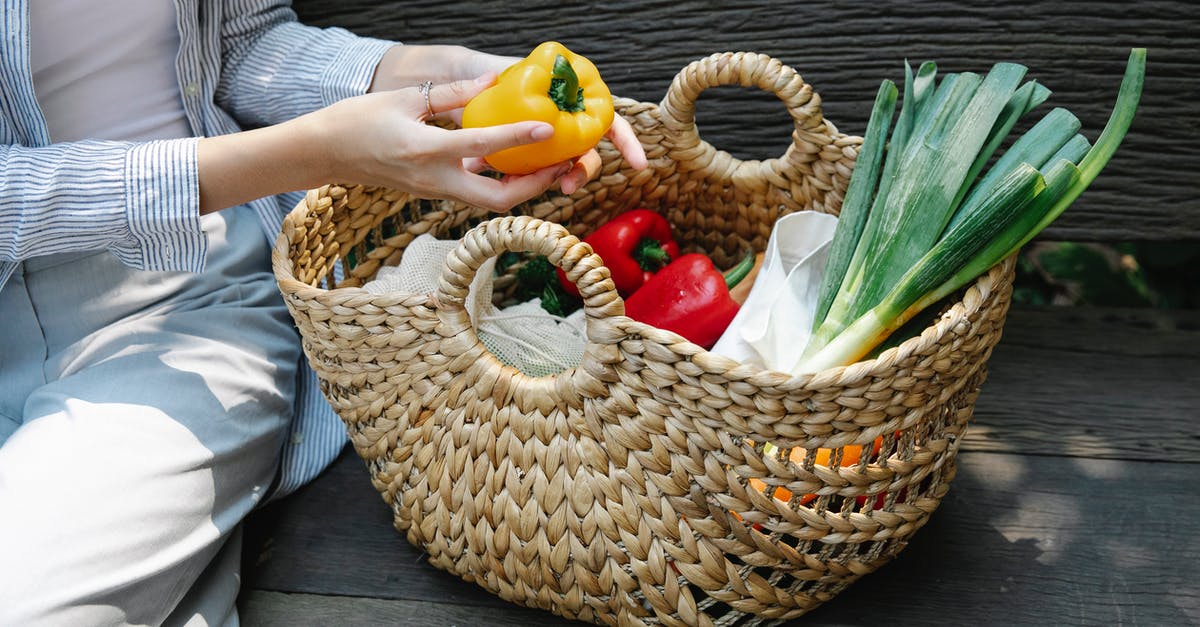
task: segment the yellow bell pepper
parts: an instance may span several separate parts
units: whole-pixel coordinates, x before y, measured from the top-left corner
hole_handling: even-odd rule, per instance
[[[583,155],[597,144],[611,126],[614,115],[612,96],[595,66],[587,59],[572,52],[558,42],[545,42],[536,47],[526,58],[512,65],[500,74],[495,84],[473,98],[463,110],[462,121],[463,128],[476,128],[525,121],[543,121],[552,125],[556,131],[550,139],[503,150],[484,157],[488,164],[497,171],[508,174],[524,174]]]

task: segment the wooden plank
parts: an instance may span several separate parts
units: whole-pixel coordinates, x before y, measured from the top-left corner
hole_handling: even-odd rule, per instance
[[[402,601],[368,598],[286,593],[250,590],[239,599],[239,618],[241,623],[250,627],[311,627],[376,625],[426,627],[435,626],[454,626],[523,627],[534,625],[541,627],[578,627],[581,623],[559,618],[542,611],[512,607],[496,612],[477,606],[458,606],[446,603],[415,601]]]
[[[331,595],[364,596],[404,600],[444,601],[451,604],[505,609],[510,605],[477,586],[429,565],[422,554],[392,527],[392,513],[371,486],[364,463],[349,449],[318,479],[293,495],[258,512],[249,521],[245,529],[244,588]]]
[[[1001,341],[989,362],[989,375],[977,402],[976,417],[964,443],[964,449],[1107,458],[1200,462],[1200,311],[1056,307],[1024,307],[1011,309]]]
[[[960,459],[960,471],[940,509],[894,562],[870,575],[809,616],[804,625],[840,622],[859,625],[875,624],[1040,625],[1196,624],[1200,619],[1200,591],[1194,582],[1200,574],[1200,542],[1195,535],[1200,505],[1192,496],[1200,467],[1194,464],[1131,462],[965,452]]]
[[[825,115],[846,133],[861,134],[880,79],[902,80],[901,61],[935,60],[943,71],[981,71],[1000,60],[1023,63],[1032,76],[1055,91],[1049,105],[1066,107],[1081,118],[1085,134],[1094,140],[1108,117],[1130,47],[1148,47],[1148,73],[1141,107],[1126,142],[1094,185],[1046,232],[1046,238],[1071,240],[1200,239],[1200,125],[1187,122],[1200,119],[1200,59],[1195,46],[1200,19],[1188,1],[1172,1],[1062,3],[1051,0],[1011,3],[970,0],[952,3],[923,0],[900,3],[843,3],[824,0],[796,3],[618,0],[572,7],[555,2],[523,3],[519,9],[504,0],[458,3],[375,0],[295,0],[296,10],[310,24],[343,26],[362,34],[416,43],[456,43],[498,54],[521,55],[545,39],[556,39],[595,60],[616,95],[659,103],[673,77],[689,62],[712,53],[743,49],[768,54],[797,69],[823,98]],[[772,96],[724,87],[701,96],[698,121],[704,138],[742,158],[763,158],[781,155],[790,135],[789,121]]]
[[[1011,625],[1182,624],[1200,622],[1200,593],[1194,583],[1200,576],[1200,502],[1192,496],[1200,474],[1199,464],[1137,462],[969,452],[960,455],[960,471],[940,509],[895,561],[856,583],[833,600],[793,625],[942,624],[949,617],[953,624]],[[558,625],[560,620],[548,613],[532,613],[500,601],[420,561],[390,525],[385,507],[370,487],[360,462],[348,454],[311,486],[272,508],[275,518],[255,572],[248,574],[243,602],[255,617],[358,616],[363,624],[396,619],[387,611],[419,602],[451,605],[487,621],[460,624],[510,624],[513,616],[530,625]],[[370,597],[362,600],[320,600],[336,610],[314,610],[304,597],[262,597],[261,591]],[[252,557],[262,540],[251,533],[246,544]],[[404,601],[406,605],[383,604],[371,599]]]

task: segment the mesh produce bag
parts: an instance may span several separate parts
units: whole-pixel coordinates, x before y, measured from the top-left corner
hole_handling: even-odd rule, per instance
[[[476,326],[480,341],[503,363],[514,367],[526,375],[537,377],[551,375],[576,366],[580,363],[585,343],[582,309],[564,318],[553,315],[543,309],[539,299],[515,303],[501,309],[494,302],[493,284],[496,259],[490,259],[479,269],[471,286],[471,296],[466,303],[467,310]],[[446,258],[458,245],[457,240],[440,240],[425,234],[416,238],[407,248],[398,266],[382,266],[374,279],[363,285],[363,289],[373,294],[403,293],[434,294]]]

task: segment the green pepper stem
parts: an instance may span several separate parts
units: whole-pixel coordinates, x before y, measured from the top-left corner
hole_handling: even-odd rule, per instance
[[[664,248],[661,242],[651,237],[646,237],[639,241],[632,252],[632,256],[642,269],[646,271],[653,272],[658,270],[668,264],[671,260],[670,256]]]
[[[723,274],[727,288],[731,289],[743,280],[748,275],[755,265],[755,255],[753,251],[749,251],[746,255],[737,265],[727,271]]]
[[[560,54],[556,56],[551,72],[551,81],[548,94],[560,110],[568,112],[578,112],[584,110],[582,94],[577,74],[566,57]]]

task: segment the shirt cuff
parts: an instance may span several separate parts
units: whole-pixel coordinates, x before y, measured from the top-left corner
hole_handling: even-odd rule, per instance
[[[352,35],[351,39],[336,52],[320,78],[322,103],[326,107],[347,98],[365,94],[369,88],[374,77],[375,70],[384,54],[392,47],[399,44],[396,42]]]
[[[125,208],[129,231],[128,237],[112,244],[112,252],[126,264],[143,270],[199,272],[204,268],[208,242],[200,221],[197,152],[197,137],[176,140],[156,141],[134,145],[127,153],[125,163]]]

